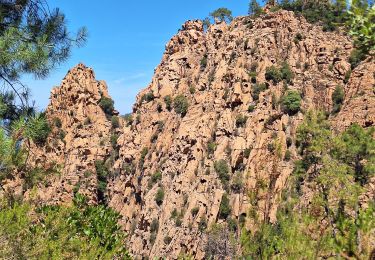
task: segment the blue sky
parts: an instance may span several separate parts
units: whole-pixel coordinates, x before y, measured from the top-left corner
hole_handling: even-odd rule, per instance
[[[187,1],[165,0],[156,1],[152,0],[135,1],[121,0],[109,0],[105,1],[93,0],[48,0],[50,8],[59,7],[66,16],[70,30],[74,32],[81,26],[87,26],[89,33],[88,43],[82,48],[74,50],[69,60],[54,71],[45,79],[39,80],[29,77],[23,79],[27,86],[31,88],[33,96],[39,109],[45,109],[49,101],[50,90],[54,86],[58,86],[68,70],[72,67],[81,62],[94,69],[97,80],[106,80],[111,95],[115,102],[115,107],[123,114],[130,112],[137,93],[148,85],[151,80],[154,69],[160,62],[166,44],[186,20],[204,18],[213,10],[220,7],[227,7],[233,11],[234,16],[247,14],[249,0],[191,0]]]

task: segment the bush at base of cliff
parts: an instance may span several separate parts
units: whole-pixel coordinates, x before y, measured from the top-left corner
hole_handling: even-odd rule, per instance
[[[26,259],[114,259],[112,258],[130,259],[124,247],[125,234],[121,230],[118,224],[119,215],[112,210],[102,206],[90,206],[86,204],[85,200],[81,195],[77,195],[72,206],[52,206],[36,207],[29,203],[9,198],[0,202],[0,255],[5,258]]]

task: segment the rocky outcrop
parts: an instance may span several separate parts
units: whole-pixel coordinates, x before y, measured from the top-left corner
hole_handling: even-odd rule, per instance
[[[294,142],[297,127],[303,119],[303,112],[313,108],[332,111],[332,93],[337,85],[345,86],[345,103],[340,113],[332,118],[334,126],[343,129],[353,122],[357,122],[364,126],[373,125],[374,105],[373,80],[374,61],[370,59],[354,70],[347,85],[344,77],[350,72],[350,65],[347,61],[352,48],[351,42],[348,36],[335,32],[323,32],[321,27],[307,23],[305,19],[287,11],[279,11],[254,19],[243,17],[237,18],[229,25],[222,23],[214,24],[205,33],[201,21],[188,21],[166,46],[166,51],[150,85],[138,95],[133,114],[134,121],[124,128],[119,140],[119,157],[113,169],[121,174],[109,184],[109,204],[123,216],[122,222],[129,235],[128,247],[134,255],[140,257],[166,256],[172,259],[185,252],[199,259],[203,259],[206,237],[202,227],[224,222],[220,209],[223,194],[229,198],[231,211],[230,217],[238,227],[248,214],[254,214],[260,219],[275,221],[277,207],[282,189],[293,168],[293,160],[298,157]],[[282,62],[287,62],[294,74],[293,82],[289,84],[272,82],[265,79],[266,68],[273,65],[279,67]],[[303,95],[302,111],[294,115],[284,113],[279,102],[287,89],[299,91]],[[189,105],[186,115],[179,115],[168,100],[182,95],[188,100]],[[256,83],[266,83],[267,89],[261,92],[257,101],[252,86]],[[222,160],[228,165],[228,177],[221,176],[218,162]],[[287,148],[291,153],[292,161],[284,160]],[[247,229],[255,227],[251,220],[246,220]],[[156,198],[161,191],[165,194],[161,203]],[[354,97],[363,90],[363,97]]]
[[[96,203],[98,199],[97,188],[98,182],[95,165],[95,161],[101,161],[108,158],[112,150],[110,140],[112,129],[110,116],[105,114],[99,103],[103,97],[109,97],[106,83],[95,79],[94,71],[81,63],[67,73],[60,86],[52,89],[50,103],[46,111],[46,115],[50,123],[52,131],[44,147],[32,146],[30,162],[45,169],[60,168],[58,176],[48,176],[46,184],[40,183],[37,192],[37,198],[47,203],[68,203],[72,198],[75,191],[87,196],[92,203]]]
[[[308,24],[304,18],[287,11],[269,12],[258,18],[238,17],[231,24],[217,23],[204,31],[202,21],[187,21],[168,44],[162,59],[149,86],[138,94],[131,118],[120,122],[121,129],[112,129],[110,118],[116,111],[106,114],[99,105],[103,97],[109,97],[105,82],[95,80],[92,70],[80,64],[69,72],[60,86],[52,90],[51,101],[46,112],[53,129],[45,147],[33,147],[31,161],[44,168],[61,165],[61,175],[48,177],[48,184],[39,184],[38,196],[45,203],[68,203],[76,191],[89,197],[92,203],[98,203],[98,175],[94,162],[101,161],[115,174],[108,176],[106,198],[107,204],[121,214],[121,222],[128,235],[127,247],[136,258],[165,257],[175,259],[184,253],[203,260],[207,235],[205,229],[215,223],[229,222],[238,238],[241,228],[256,229],[255,219],[275,221],[282,190],[293,169],[293,161],[299,158],[294,140],[298,126],[309,109],[332,110],[332,94],[338,84],[344,88],[345,96],[341,111],[329,117],[334,130],[341,131],[354,122],[366,127],[373,126],[375,113],[374,90],[375,61],[370,57],[351,72],[348,58],[353,46],[348,36],[339,32],[324,32],[320,26]],[[302,96],[301,111],[295,114],[287,114],[279,102],[288,90],[297,90]],[[279,69],[286,61],[294,75],[288,83],[266,79],[265,70],[272,65]],[[375,183],[371,182],[363,199],[364,203],[373,197]],[[118,135],[117,143],[111,136]],[[291,158],[285,158],[287,150]]]

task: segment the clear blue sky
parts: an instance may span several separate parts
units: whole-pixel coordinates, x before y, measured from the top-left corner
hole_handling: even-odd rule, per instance
[[[130,112],[136,96],[140,89],[145,88],[151,80],[154,68],[159,64],[166,44],[186,20],[204,18],[213,10],[220,7],[227,7],[233,11],[234,16],[245,15],[247,12],[249,0],[191,0],[187,1],[165,0],[160,1],[150,0],[137,1],[119,0],[109,0],[105,1],[93,0],[48,0],[50,8],[59,7],[66,15],[70,30],[74,32],[81,26],[87,26],[89,33],[88,43],[82,48],[73,50],[72,55],[68,61],[54,71],[45,79],[39,80],[29,77],[24,78],[24,82],[31,88],[33,96],[39,109],[45,109],[48,103],[51,88],[60,84],[67,71],[72,67],[81,62],[94,69],[97,79],[106,81],[111,95],[115,102],[115,106],[122,114]]]

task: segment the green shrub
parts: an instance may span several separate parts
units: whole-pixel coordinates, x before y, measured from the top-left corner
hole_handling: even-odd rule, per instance
[[[359,65],[360,62],[365,59],[366,55],[364,52],[358,49],[353,49],[350,54],[349,59],[349,63],[351,64],[351,68],[352,70]]]
[[[283,62],[281,65],[280,69],[279,69],[273,65],[271,67],[267,67],[266,70],[265,77],[267,81],[268,81],[272,80],[275,85],[283,80],[288,83],[291,84],[294,77],[294,75],[288,63],[287,62]]]
[[[174,100],[173,105],[173,107],[176,113],[181,115],[183,116],[187,113],[189,104],[188,105],[188,101],[186,97],[182,95],[178,95]]]
[[[166,107],[167,110],[170,111],[172,107],[172,99],[170,95],[168,95],[164,97],[164,100]]]
[[[301,102],[301,97],[298,91],[289,90],[283,97],[282,100],[282,105],[284,112],[288,112],[287,113],[292,115],[296,113],[300,110]]]
[[[250,154],[252,149],[251,148],[247,148],[243,151],[245,152],[243,153],[245,158],[249,158]]]
[[[255,105],[249,105],[248,110],[249,113],[253,112],[255,109]]]
[[[206,68],[207,64],[207,55],[204,55],[200,62],[201,67],[202,69]]]
[[[207,226],[207,220],[205,216],[202,216],[202,217],[199,222],[198,224],[198,228],[200,232],[202,232],[206,230]]]
[[[294,75],[288,63],[287,62],[283,62],[281,65],[280,74],[281,72],[282,79],[286,81],[289,84],[291,84],[293,80],[294,76]]]
[[[153,219],[150,225],[150,232],[153,233],[158,231],[159,227],[159,223],[158,219],[154,218],[156,219]]]
[[[47,138],[51,131],[51,129],[45,117],[45,115],[46,114],[42,113],[35,116],[31,117],[27,123],[25,129],[24,129],[26,137],[31,139],[34,143],[38,145],[42,145],[46,143]]]
[[[118,116],[112,116],[111,119],[111,123],[113,128],[118,128],[120,125]]]
[[[119,137],[117,134],[112,134],[111,137],[110,141],[111,139],[111,144],[113,149],[116,149],[117,145],[117,141]]]
[[[62,123],[60,118],[55,117],[53,120],[53,125],[55,125],[55,127],[60,128],[62,127]]]
[[[171,243],[172,239],[170,236],[165,236],[163,241],[164,241],[165,244],[168,245]]]
[[[194,86],[190,86],[189,89],[190,94],[194,94],[196,91],[195,87]]]
[[[148,149],[147,147],[144,147],[141,152],[141,154],[139,162],[139,167],[142,168],[143,168],[144,163],[146,155],[147,155],[149,150]]]
[[[105,114],[109,115],[112,114],[112,113],[114,109],[114,102],[111,98],[103,96],[102,96],[99,102],[99,106],[101,107]]]
[[[154,184],[161,180],[162,179],[162,175],[160,171],[155,172],[153,175],[152,175],[150,180],[152,184]]]
[[[28,202],[20,202],[12,203],[9,199],[0,201],[0,219],[1,259],[92,259],[93,256],[100,256],[104,259],[112,259],[118,257],[122,259],[130,259],[124,247],[125,234],[118,223],[120,218],[119,214],[108,208],[102,205],[88,205],[82,195],[76,194],[72,204],[70,205],[56,205],[52,206],[32,205]]]
[[[241,114],[240,114],[236,116],[236,127],[244,127],[246,124],[248,117]]]
[[[210,155],[214,154],[215,150],[216,150],[216,146],[217,146],[215,142],[211,141],[210,141],[207,146],[207,151],[208,155]]]
[[[265,75],[265,79],[268,81],[272,80],[274,84],[278,83],[278,82],[282,81],[282,75],[279,69],[272,65],[271,67],[267,67],[266,70]]]
[[[332,94],[333,107],[332,112],[333,114],[338,113],[341,109],[342,103],[343,105],[344,97],[344,91],[342,87],[338,85],[335,89],[333,93]]]
[[[219,177],[219,178],[223,184],[224,185],[226,185],[230,179],[229,172],[229,167],[226,161],[222,159],[220,160],[215,162],[214,164],[214,168],[217,173]]]
[[[260,83],[262,84],[255,83],[257,84],[252,85],[252,92],[251,94],[253,98],[253,100],[258,101],[259,99],[259,97],[260,93],[267,89],[267,87],[265,83]]]
[[[193,217],[197,216],[197,215],[199,211],[199,207],[197,206],[191,209],[191,213]]]
[[[218,217],[222,219],[227,219],[231,212],[230,202],[227,193],[224,193],[222,197],[221,203],[219,209]]]
[[[289,161],[290,161],[291,158],[291,154],[290,150],[286,150],[284,158],[284,160]]]
[[[147,103],[153,101],[155,97],[154,96],[152,92],[147,92],[149,93],[144,94],[141,98],[140,102],[143,103],[145,100],[146,102]]]
[[[158,206],[160,206],[163,202],[165,194],[164,195],[164,190],[163,188],[159,188],[157,191],[157,192],[155,196],[155,201]]]

